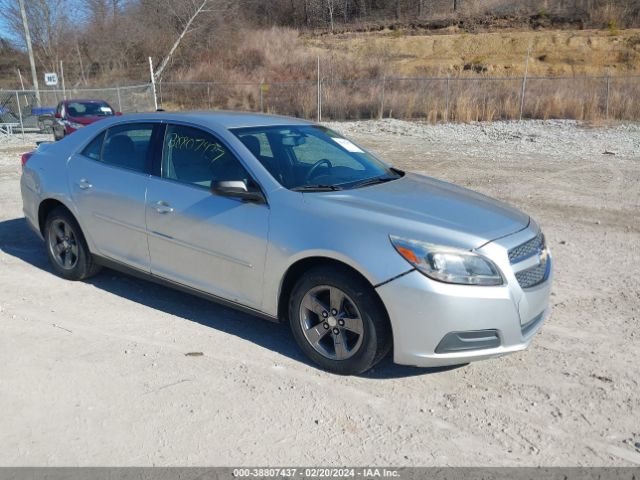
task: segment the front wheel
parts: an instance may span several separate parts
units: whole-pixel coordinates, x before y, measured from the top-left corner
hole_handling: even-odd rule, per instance
[[[100,270],[100,266],[96,264],[89,250],[81,230],[75,218],[64,208],[55,208],[47,217],[45,225],[45,237],[49,259],[57,274],[69,280],[81,280],[93,276]]]
[[[318,267],[306,273],[296,284],[290,297],[289,312],[289,322],[296,341],[305,354],[323,369],[344,375],[364,373],[381,360],[389,350],[391,345],[391,333],[386,312],[374,290],[364,279],[347,269]]]

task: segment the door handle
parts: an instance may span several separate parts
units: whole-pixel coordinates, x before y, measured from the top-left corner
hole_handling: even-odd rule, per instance
[[[165,201],[159,201],[155,203],[155,208],[157,212],[161,214],[166,214],[171,213],[175,210]]]
[[[87,179],[83,178],[79,180],[78,185],[80,189],[86,190],[91,188],[92,186],[92,185]]]

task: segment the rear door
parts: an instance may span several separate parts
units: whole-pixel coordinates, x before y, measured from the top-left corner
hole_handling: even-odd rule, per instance
[[[167,124],[163,148],[161,171],[149,181],[147,200],[147,222],[152,273],[191,287],[256,309],[260,308],[262,297],[262,283],[266,251],[270,208],[265,204],[248,203],[237,199],[213,195],[210,190],[211,180],[252,180],[246,170],[226,145],[209,132],[189,126]]]
[[[73,156],[68,164],[70,189],[81,218],[81,222],[86,234],[90,236],[97,249],[95,253],[147,272],[151,271],[145,221],[145,208],[146,192],[150,176],[152,142],[162,129],[161,123],[123,123],[112,127],[95,137],[82,152]]]

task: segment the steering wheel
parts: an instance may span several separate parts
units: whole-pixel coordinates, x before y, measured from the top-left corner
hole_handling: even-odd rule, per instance
[[[321,166],[326,165],[331,170],[332,166],[331,162],[327,159],[320,159],[312,166],[306,175],[305,180],[305,181],[309,181],[311,179]]]

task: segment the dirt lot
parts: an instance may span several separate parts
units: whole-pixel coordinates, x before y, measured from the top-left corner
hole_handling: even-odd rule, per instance
[[[590,127],[568,122],[536,122],[433,126],[388,120],[334,125],[398,166],[453,181],[517,205],[533,215],[543,227],[557,262],[551,316],[528,352],[442,371],[396,366],[388,359],[366,376],[345,378],[327,374],[309,365],[297,349],[287,329],[153,284],[107,270],[87,283],[71,283],[52,275],[41,242],[29,231],[22,217],[19,189],[19,141],[0,141],[0,465],[299,465],[640,465],[640,275],[640,125]]]

